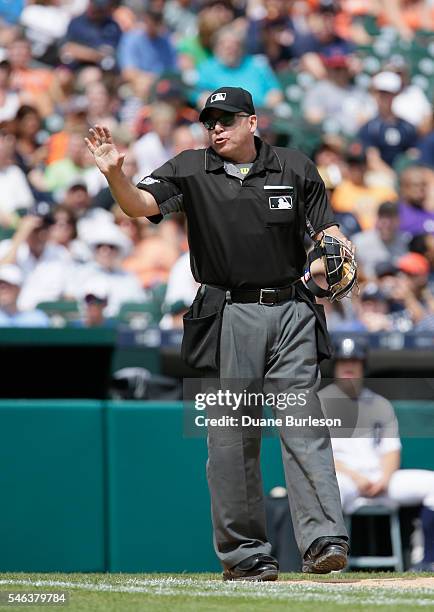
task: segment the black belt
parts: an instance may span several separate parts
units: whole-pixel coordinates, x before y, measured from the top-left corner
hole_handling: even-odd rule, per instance
[[[238,289],[226,290],[226,300],[228,303],[232,302],[237,303],[257,303],[265,305],[272,305],[296,298],[296,287],[298,283],[295,283],[287,287],[279,288],[245,289]]]

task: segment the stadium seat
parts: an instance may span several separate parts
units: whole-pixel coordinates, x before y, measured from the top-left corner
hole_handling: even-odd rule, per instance
[[[117,317],[120,323],[126,324],[133,329],[138,330],[157,325],[162,317],[161,308],[159,304],[153,301],[144,303],[136,302],[127,302],[123,304]]]
[[[348,569],[355,568],[381,568],[390,567],[400,572],[404,570],[403,563],[403,555],[400,529],[399,508],[395,503],[389,500],[385,500],[384,503],[373,503],[369,498],[352,513],[345,516],[346,525],[349,537],[351,539],[352,516],[366,516],[369,520],[369,527],[366,535],[368,548],[374,554],[359,556],[350,556],[348,560]],[[385,516],[389,517],[390,532],[390,539],[392,552],[392,556],[379,556],[375,554],[376,548],[376,542],[374,528],[374,519],[379,516]]]
[[[53,327],[64,327],[72,321],[77,320],[80,316],[80,312],[78,304],[75,300],[60,300],[58,301],[50,301],[42,302],[37,305],[37,309],[44,311],[48,316]]]
[[[151,289],[152,300],[155,304],[161,310],[165,297],[167,289],[167,285],[163,283],[159,283],[161,284],[154,285]],[[161,312],[160,317],[161,319]]]

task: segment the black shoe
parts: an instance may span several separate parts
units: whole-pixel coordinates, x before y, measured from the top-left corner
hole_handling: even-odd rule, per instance
[[[315,540],[308,550],[305,554],[303,560],[302,572],[307,573],[325,574],[334,571],[342,570],[346,566],[349,547],[346,541],[337,537],[323,537]]]
[[[277,580],[279,566],[277,560],[270,556],[263,554],[257,554],[247,558],[233,567],[224,571],[223,576],[223,580],[228,581],[240,580],[259,581],[273,581]]]

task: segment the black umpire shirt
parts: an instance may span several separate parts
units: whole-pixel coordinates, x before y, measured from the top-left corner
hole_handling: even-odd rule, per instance
[[[196,282],[229,288],[258,288],[286,286],[302,276],[306,259],[304,236],[307,231],[312,237],[319,231],[335,224],[323,182],[313,162],[303,154],[293,149],[270,146],[255,136],[257,157],[244,180],[230,174],[230,169],[225,167],[224,161],[212,148],[185,151],[175,157],[138,183],[137,187],[152,193],[162,213],[148,218],[158,224],[167,213],[184,211],[187,217],[191,267]]]

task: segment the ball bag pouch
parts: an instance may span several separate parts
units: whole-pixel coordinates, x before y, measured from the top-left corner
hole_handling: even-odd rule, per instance
[[[225,304],[226,292],[222,289],[202,285],[197,294],[190,308],[183,317],[184,332],[181,349],[181,356],[185,363],[191,367],[199,369],[208,369],[217,370],[219,366],[219,359],[220,337],[223,312]]]

